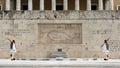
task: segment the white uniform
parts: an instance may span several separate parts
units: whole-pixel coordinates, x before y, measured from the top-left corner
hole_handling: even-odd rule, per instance
[[[16,44],[14,42],[11,50],[12,54],[14,52],[16,52]]]
[[[107,48],[107,44],[105,42],[102,47],[103,52],[107,55],[108,55],[109,51]]]

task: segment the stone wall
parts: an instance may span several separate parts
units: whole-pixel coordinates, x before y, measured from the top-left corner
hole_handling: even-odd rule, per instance
[[[18,58],[49,58],[52,52],[57,51],[58,48],[62,48],[63,51],[67,53],[69,59],[70,58],[97,58],[102,58],[105,56],[103,52],[102,54],[101,46],[103,43],[105,39],[110,38],[109,40],[110,48],[110,58],[120,58],[120,36],[119,38],[120,30],[120,12],[118,11],[1,11],[0,14],[0,58],[9,58],[10,56],[9,57],[10,52],[9,47],[10,42],[6,39],[16,39],[17,51],[15,56]]]

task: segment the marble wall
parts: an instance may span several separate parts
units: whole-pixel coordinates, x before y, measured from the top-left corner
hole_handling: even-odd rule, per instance
[[[102,52],[101,48],[101,44],[102,45],[105,39],[110,38],[108,42],[110,46],[110,58],[120,58],[120,36],[119,38],[120,32],[120,12],[118,11],[1,11],[0,14],[0,58],[10,58],[9,53],[10,55],[10,49],[9,51],[10,45],[9,47],[10,42],[6,39],[15,39],[17,47],[16,58],[49,58],[52,52],[57,51],[57,49],[61,48],[63,51],[67,53],[69,59],[70,58],[102,58],[106,55]]]

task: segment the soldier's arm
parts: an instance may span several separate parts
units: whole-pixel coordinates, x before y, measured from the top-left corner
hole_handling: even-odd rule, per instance
[[[12,42],[9,38],[8,40],[11,42]]]

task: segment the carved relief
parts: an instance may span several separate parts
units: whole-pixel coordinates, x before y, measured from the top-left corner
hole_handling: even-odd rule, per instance
[[[66,33],[58,31],[52,31],[48,33],[48,37],[52,40],[57,41],[61,41],[70,40],[74,38],[74,37],[71,36],[66,34]]]
[[[38,31],[39,29],[38,34],[38,41],[39,43],[50,44],[81,44],[82,43],[81,32],[82,32],[81,29],[81,24],[39,24],[38,27],[39,28]]]

